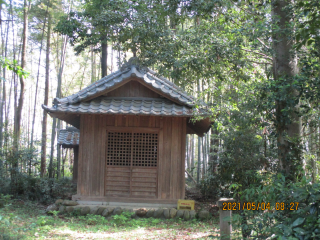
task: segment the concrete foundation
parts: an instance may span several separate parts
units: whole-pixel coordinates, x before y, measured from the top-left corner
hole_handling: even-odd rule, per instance
[[[81,200],[77,201],[80,205],[101,205],[113,207],[119,207],[127,209],[134,209],[144,208],[148,209],[167,208],[177,208],[177,204],[171,204],[153,203],[136,203],[118,202],[109,202],[91,201],[79,201]]]

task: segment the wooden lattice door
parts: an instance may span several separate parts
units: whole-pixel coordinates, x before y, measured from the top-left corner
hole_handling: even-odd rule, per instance
[[[137,197],[144,197],[157,198],[157,174],[158,152],[158,132],[139,132],[131,131],[107,130],[106,153],[106,195],[118,197],[124,196]]]

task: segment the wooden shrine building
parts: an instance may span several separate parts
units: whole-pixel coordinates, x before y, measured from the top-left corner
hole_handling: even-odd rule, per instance
[[[186,134],[196,134],[201,136],[210,129],[211,123],[208,117],[195,122],[191,121],[194,111],[198,111],[197,114],[203,114],[201,110],[193,110],[195,99],[171,82],[147,68],[140,66],[136,58],[132,58],[117,71],[103,78],[77,93],[61,99],[54,99],[53,107],[42,106],[52,117],[56,117],[80,129],[81,137],[79,143],[78,175],[77,194],[73,196],[73,200],[107,202],[118,202],[171,204],[176,203],[178,199],[183,199],[185,194],[185,166]]]
[[[78,169],[78,158],[79,146],[80,130],[74,127],[68,127],[65,129],[60,129],[58,134],[58,138],[57,143],[58,141],[58,146],[66,149],[73,149],[74,154],[73,165],[73,177],[72,179],[74,183],[77,183]]]

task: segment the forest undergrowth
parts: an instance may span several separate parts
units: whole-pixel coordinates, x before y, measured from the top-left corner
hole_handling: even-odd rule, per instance
[[[199,221],[195,219],[191,221],[184,221],[181,219],[173,219],[169,220],[150,218],[132,219],[129,213],[124,212],[120,215],[115,215],[108,219],[101,216],[93,215],[82,216],[66,215],[58,215],[55,211],[53,215],[45,215],[45,208],[46,206],[33,201],[11,200],[7,199],[5,208],[0,208],[0,239],[90,239],[206,239],[218,237],[219,230],[218,225],[217,218],[212,218],[206,221]]]

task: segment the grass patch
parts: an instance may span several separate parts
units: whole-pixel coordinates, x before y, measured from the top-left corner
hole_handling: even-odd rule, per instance
[[[206,221],[199,221],[195,219],[190,221],[184,221],[181,219],[163,219],[147,218],[133,219],[130,217],[132,213],[125,212],[120,215],[115,215],[107,219],[101,216],[96,215],[78,216],[71,216],[63,215],[49,216],[45,215],[44,208],[33,202],[23,202],[11,201],[11,203],[4,208],[0,208],[0,240],[5,239],[76,239],[80,238],[85,239],[207,239],[218,238],[218,220],[213,218]]]

